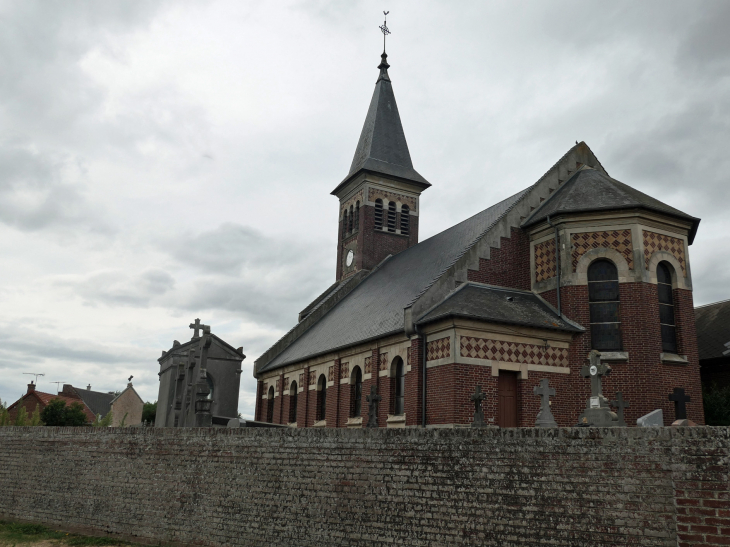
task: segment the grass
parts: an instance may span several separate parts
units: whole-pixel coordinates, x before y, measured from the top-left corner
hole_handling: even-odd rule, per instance
[[[133,545],[133,544],[115,539],[77,535],[53,530],[39,524],[29,524],[0,521],[0,546],[32,545],[42,542],[50,542],[55,545],[82,546],[102,546]]]

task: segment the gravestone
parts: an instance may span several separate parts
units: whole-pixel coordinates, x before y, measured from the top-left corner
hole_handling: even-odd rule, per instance
[[[372,384],[371,389],[371,393],[365,398],[369,404],[368,415],[368,419],[367,428],[378,428],[378,405],[382,398],[381,396],[377,394],[376,386]]]
[[[616,392],[616,400],[612,400],[610,403],[612,407],[617,407],[618,425],[621,427],[626,427],[627,425],[624,419],[624,408],[628,408],[630,405],[628,401],[624,401],[623,398],[622,392]]]
[[[471,401],[473,401],[475,406],[474,419],[470,427],[486,427],[487,425],[484,421],[484,415],[483,411],[482,402],[486,397],[481,390],[481,386],[477,385],[475,389],[475,393],[471,395]]]
[[[533,394],[541,397],[541,408],[536,418],[535,427],[559,427],[551,411],[550,404],[550,396],[555,396],[556,392],[555,388],[549,388],[549,379],[540,379],[540,385],[533,388]]]
[[[637,426],[642,427],[661,427],[664,425],[663,416],[663,409],[657,409],[637,419]]]
[[[581,374],[583,377],[590,378],[591,384],[591,395],[588,401],[586,410],[579,416],[578,425],[584,427],[590,426],[595,427],[617,427],[619,424],[617,414],[610,410],[610,403],[606,397],[602,394],[602,377],[611,373],[611,367],[601,362],[601,353],[596,350],[592,350],[589,355],[589,364],[582,367]]]

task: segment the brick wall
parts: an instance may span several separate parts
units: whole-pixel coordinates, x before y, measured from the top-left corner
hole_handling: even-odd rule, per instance
[[[530,243],[528,234],[519,228],[512,228],[510,238],[501,238],[500,248],[490,248],[490,259],[480,259],[479,270],[471,270],[467,272],[469,281],[525,290],[531,290],[530,271]]]
[[[586,429],[315,430],[126,428],[6,428],[0,428],[0,518],[32,521],[59,528],[180,545],[290,546],[393,545],[633,545],[652,546],[727,545],[730,532],[730,428]]]

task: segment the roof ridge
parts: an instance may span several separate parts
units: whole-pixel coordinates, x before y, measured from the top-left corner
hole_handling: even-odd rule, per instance
[[[695,310],[708,307],[722,304],[726,303],[730,303],[730,298],[728,299],[727,299],[711,303],[697,306],[695,306]]]

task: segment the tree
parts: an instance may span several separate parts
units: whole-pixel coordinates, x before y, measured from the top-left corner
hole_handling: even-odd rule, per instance
[[[16,416],[15,424],[14,425],[19,427],[28,425],[28,417],[27,412],[24,406],[20,406]]]
[[[0,427],[10,425],[9,413],[5,405],[0,398]]]
[[[40,426],[44,424],[41,420],[40,407],[41,406],[37,404],[31,416],[30,423],[27,425],[34,426]]]
[[[87,424],[87,418],[82,404],[78,402],[73,403],[67,407],[66,402],[57,398],[53,398],[43,410],[40,416],[45,425],[52,426],[81,426]]]
[[[703,388],[703,403],[705,415],[705,421],[706,425],[715,426],[726,426],[730,425],[730,386],[721,388],[715,384],[708,388]]]
[[[156,416],[157,405],[157,401],[153,402],[155,403],[146,402],[143,407],[142,420],[143,423],[148,422],[154,424]]]

